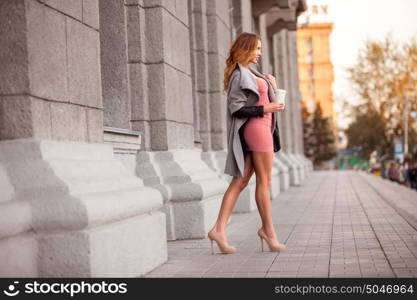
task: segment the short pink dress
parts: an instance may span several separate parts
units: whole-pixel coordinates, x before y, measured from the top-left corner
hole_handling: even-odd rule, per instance
[[[273,152],[274,150],[273,146],[272,127],[272,114],[271,112],[265,113],[263,117],[253,117],[249,118],[245,124],[244,131],[243,135],[246,143],[250,151],[263,152]],[[257,76],[253,75],[256,79],[258,87],[259,94],[259,99],[255,106],[265,105],[269,103],[268,90],[268,85],[265,79],[261,78]]]

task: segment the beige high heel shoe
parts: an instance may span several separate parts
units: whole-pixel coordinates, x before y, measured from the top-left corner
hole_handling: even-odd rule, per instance
[[[260,228],[257,233],[260,238],[261,242],[261,246],[262,252],[264,252],[263,241],[264,239],[268,245],[271,252],[279,252],[284,251],[286,247],[285,245],[280,243],[274,244],[272,244],[270,240],[263,230],[263,228]]]
[[[218,238],[213,232],[214,231],[210,231],[207,236],[210,241],[211,241],[211,245],[212,255],[214,255],[213,241],[215,241],[217,244],[222,254],[232,254],[236,252],[236,248],[232,246],[227,245],[226,243],[220,242]]]

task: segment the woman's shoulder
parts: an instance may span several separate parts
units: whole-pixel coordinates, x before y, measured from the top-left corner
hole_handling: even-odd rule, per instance
[[[230,76],[229,80],[229,84],[230,83],[236,79],[238,81],[240,81],[240,72],[239,68],[236,68],[232,73]]]

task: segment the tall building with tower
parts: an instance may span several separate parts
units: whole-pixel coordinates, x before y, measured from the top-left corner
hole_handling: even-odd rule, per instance
[[[303,100],[302,104],[311,114],[320,102],[323,114],[323,117],[330,118],[334,135],[336,141],[337,133],[337,116],[334,107],[334,101],[332,91],[332,86],[334,79],[333,66],[331,61],[330,48],[330,38],[333,27],[333,23],[329,14],[329,5],[324,1],[308,1],[308,9],[299,17],[298,21],[297,40],[300,88]]]

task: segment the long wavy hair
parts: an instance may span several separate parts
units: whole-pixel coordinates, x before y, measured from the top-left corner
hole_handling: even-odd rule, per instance
[[[256,49],[259,39],[260,41],[260,36],[256,34],[252,33],[242,32],[236,39],[232,45],[230,49],[228,58],[226,60],[226,66],[224,72],[224,79],[223,83],[224,87],[224,91],[227,91],[228,89],[229,82],[231,75],[238,65],[238,63],[246,64],[248,61],[251,55]]]

